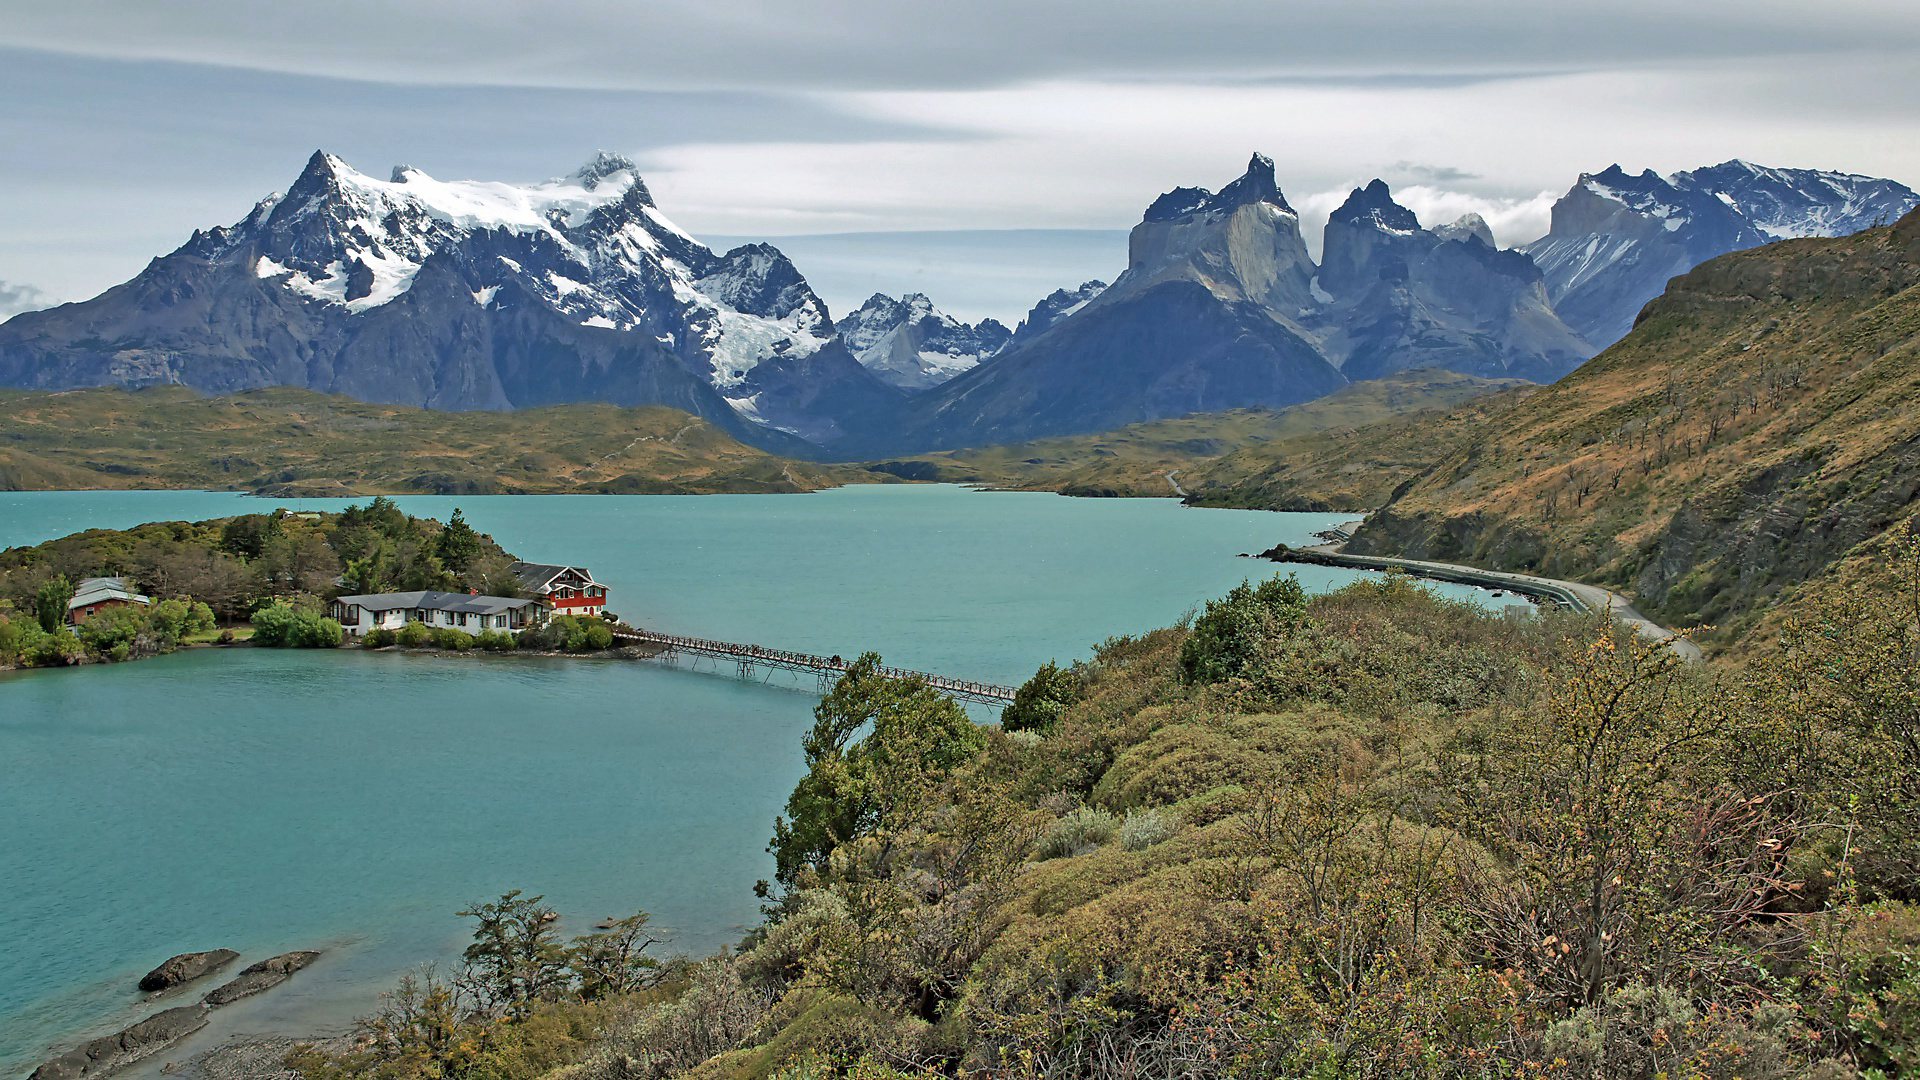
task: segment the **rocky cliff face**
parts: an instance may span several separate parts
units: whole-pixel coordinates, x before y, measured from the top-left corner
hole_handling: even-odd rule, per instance
[[[1424,229],[1379,180],[1355,193],[1327,225],[1324,264],[1315,266],[1269,159],[1256,155],[1243,175],[1216,194],[1197,188],[1179,188],[1154,200],[1130,235],[1128,270],[1111,286],[1056,293],[1030,314],[1004,352],[911,403],[896,430],[862,448],[886,453],[1094,432],[1154,418],[1250,406],[1281,407],[1323,396],[1353,381],[1432,365],[1487,377],[1558,378],[1593,352],[1552,313],[1538,268],[1522,253],[1496,250],[1483,220],[1464,219],[1438,231]]]
[[[575,401],[673,405],[751,437],[764,427],[823,442],[840,436],[849,418],[894,405],[899,395],[863,369],[839,341],[825,308],[783,254],[763,244],[716,255],[662,216],[631,162],[603,154],[566,178],[530,185],[438,181],[404,165],[382,183],[318,152],[286,195],[267,198],[237,225],[201,233],[127,283],[92,300],[15,318],[0,327],[0,384],[42,389],[176,383],[209,393],[287,384],[375,401],[451,409],[499,409]]]
[[[1321,352],[1299,319],[1313,308],[1313,271],[1294,212],[1276,185],[1272,161],[1256,154],[1244,175],[1216,194],[1195,188],[1178,189],[1156,199],[1130,237],[1129,269],[1114,283],[1084,302],[1071,294],[1043,301],[1005,352],[916,399],[893,430],[879,435],[855,452],[880,452],[1018,441],[1046,435],[1100,431],[1143,420],[1250,405],[1285,405],[1320,397],[1347,382]]]
[[[1548,300],[1540,271],[1523,253],[1495,249],[1484,221],[1473,216],[1432,231],[1422,228],[1412,212],[1394,202],[1387,185],[1377,179],[1353,194],[1328,220],[1316,289],[1326,298],[1314,319],[1321,326],[1326,353],[1350,380],[1365,380],[1428,365],[1490,378],[1515,377],[1550,383],[1589,358],[1594,350],[1558,318]]]
[[[971,326],[940,312],[924,294],[911,293],[898,300],[878,293],[836,324],[839,334],[859,362],[880,379],[905,391],[930,389],[992,357],[1005,347],[1013,334],[991,317]]]
[[[1649,170],[1634,177],[1615,165],[1597,174],[1586,174],[1554,205],[1549,235],[1522,247],[1541,268],[1554,310],[1595,348],[1603,348],[1625,336],[1643,306],[1662,292],[1670,279],[1713,257],[1785,237],[1838,236],[1899,217],[1920,201],[1912,191],[1894,182],[1831,172],[1764,168],[1737,161],[1662,178]]]

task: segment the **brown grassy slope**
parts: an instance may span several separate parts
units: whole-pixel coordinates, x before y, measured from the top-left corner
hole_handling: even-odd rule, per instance
[[[275,388],[204,399],[179,386],[136,391],[102,389],[50,394],[0,390],[0,489],[201,487],[311,496],[416,493],[615,493],[788,492],[883,479],[861,470],[789,461],[743,445],[702,420],[666,407],[560,406],[509,412],[448,412],[363,403],[304,390]]]
[[[1299,438],[1347,431],[1409,412],[1452,405],[1525,384],[1517,380],[1488,380],[1429,367],[1352,385],[1326,398],[1281,409],[1249,408],[1143,422],[1098,435],[1049,438],[1026,443],[931,453],[879,463],[869,467],[914,479],[972,483],[1013,490],[1044,490],[1091,496],[1171,496],[1176,494],[1169,471],[1182,488],[1195,491],[1196,477],[1216,462],[1251,449],[1270,456]]]
[[[1297,511],[1370,511],[1387,503],[1397,489],[1422,474],[1462,436],[1490,415],[1506,410],[1539,390],[1534,384],[1518,383],[1455,403],[1442,402],[1368,424],[1340,427],[1239,449],[1191,472],[1188,482],[1196,505]]]
[[[1723,639],[1754,625],[1771,605],[1913,515],[1920,475],[1920,212],[1895,224],[1842,238],[1788,241],[1714,259],[1675,281],[1645,310],[1633,334],[1566,378],[1463,428],[1420,477],[1363,527],[1352,546],[1358,551],[1451,559],[1602,582],[1632,591],[1641,607],[1674,623],[1720,623]]]

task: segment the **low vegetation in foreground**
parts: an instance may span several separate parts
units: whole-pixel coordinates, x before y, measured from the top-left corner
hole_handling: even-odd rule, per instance
[[[1239,588],[1182,625],[1102,643],[1089,663],[1041,669],[995,727],[980,728],[920,682],[882,677],[868,655],[821,701],[802,747],[808,769],[774,827],[765,923],[730,953],[646,970],[622,988],[585,973],[542,916],[503,936],[480,933],[460,979],[406,983],[342,1055],[307,1047],[291,1059],[308,1080],[354,1076],[598,1080],[854,1076],[1851,1078],[1913,1075],[1920,1049],[1920,547],[1902,551],[1904,591],[1839,593],[1789,626],[1777,652],[1740,669],[1690,664],[1581,615],[1493,615],[1391,578],[1309,598],[1288,578]]]

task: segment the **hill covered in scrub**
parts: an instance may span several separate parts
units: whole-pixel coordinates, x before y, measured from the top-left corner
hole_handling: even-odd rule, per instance
[[[307,1078],[445,1076],[587,1080],[932,1075],[1067,1077],[1826,1077],[1891,1076],[1918,1066],[1920,843],[1914,716],[1899,703],[1920,687],[1913,628],[1884,597],[1860,593],[1821,612],[1849,634],[1797,633],[1782,654],[1743,672],[1689,665],[1578,615],[1514,618],[1443,600],[1393,578],[1311,598],[1279,578],[1214,601],[1191,624],[1106,641],[1084,665],[1042,668],[998,727],[974,728],[953,704],[915,681],[883,678],[868,655],[822,700],[802,747],[809,766],[775,828],[766,920],[732,953],[652,971],[637,994],[609,993],[539,911],[529,908],[519,938],[479,928],[464,977],[392,997],[348,1053],[305,1050],[293,1059]],[[503,949],[544,967],[497,970]],[[1908,549],[1902,570],[1920,575],[1920,551]]]
[[[868,472],[783,459],[742,444],[705,420],[665,406],[564,405],[509,412],[449,412],[371,403],[299,389],[275,388],[207,398],[179,386],[139,390],[99,389],[49,394],[0,390],[0,490],[179,487],[237,489],[268,495],[322,497],[374,494],[464,494],[796,492],[884,479]]]
[[[1196,476],[1197,500],[1211,504],[1293,507],[1379,493],[1379,481],[1359,490],[1343,479],[1351,468],[1426,456],[1424,467],[1408,468],[1348,548],[1353,552],[1449,560],[1593,581],[1631,592],[1640,609],[1674,624],[1717,623],[1719,638],[1734,639],[1776,605],[1793,603],[1803,584],[1870,569],[1882,540],[1913,516],[1920,482],[1920,310],[1920,214],[1839,239],[1798,239],[1721,257],[1673,280],[1625,339],[1551,387],[1454,410],[1442,424],[1415,418],[1359,430],[1346,448],[1324,445],[1312,456],[1266,457],[1262,467],[1244,475]]]
[[[1245,459],[1264,466],[1276,457],[1290,459],[1322,444],[1339,444],[1357,430],[1399,416],[1447,407],[1532,385],[1516,379],[1488,379],[1435,368],[1420,368],[1350,385],[1326,397],[1281,409],[1253,408],[1195,414],[1134,424],[1101,435],[1057,437],[1016,444],[915,455],[871,464],[867,468],[916,480],[967,483],[1011,490],[1044,490],[1079,496],[1166,497],[1199,482],[1194,478],[1233,475],[1234,461]],[[1394,477],[1383,491],[1388,491],[1404,477]]]

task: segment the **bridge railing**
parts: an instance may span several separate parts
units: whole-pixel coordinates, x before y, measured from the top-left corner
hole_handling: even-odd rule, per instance
[[[619,640],[656,645],[666,649],[701,653],[734,659],[745,664],[761,664],[814,671],[819,673],[844,672],[852,665],[838,657],[824,657],[755,645],[676,636],[650,631],[622,631],[613,634]],[[1012,702],[1015,688],[969,680],[962,680],[925,672],[893,667],[881,667],[878,672],[889,677],[919,679],[935,690],[984,701]]]

